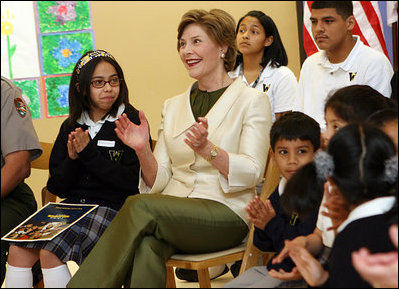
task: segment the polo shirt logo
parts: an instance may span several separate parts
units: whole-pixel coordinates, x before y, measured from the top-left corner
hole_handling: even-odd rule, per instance
[[[268,91],[271,85],[270,83],[269,85],[263,84],[263,91],[266,92]]]
[[[119,162],[123,154],[123,150],[109,150],[110,159],[113,160],[111,161]]]
[[[351,82],[355,77],[357,73],[358,72],[351,73],[353,72],[349,72],[349,77]]]

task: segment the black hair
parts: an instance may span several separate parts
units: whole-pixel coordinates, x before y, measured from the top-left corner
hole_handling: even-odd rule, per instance
[[[74,124],[84,111],[90,111],[92,104],[90,95],[91,79],[96,66],[103,61],[110,63],[115,68],[120,79],[120,90],[118,98],[114,103],[109,112],[104,115],[103,119],[108,115],[116,116],[118,108],[122,103],[129,104],[128,88],[124,79],[124,75],[122,69],[118,63],[113,57],[107,56],[99,56],[90,60],[80,68],[79,74],[78,72],[79,65],[83,57],[95,51],[86,51],[77,62],[73,70],[69,87],[69,113],[70,123]],[[106,53],[110,55],[107,51]]]
[[[353,6],[352,1],[314,1],[311,6],[311,9],[318,9],[331,8],[335,8],[338,15],[340,15],[343,19],[347,19],[348,17],[353,15]]]
[[[397,109],[391,108],[387,108],[389,109],[385,109],[379,110],[370,115],[367,119],[367,123],[374,125],[379,128],[383,127],[386,123],[393,121],[398,121],[398,113]]]
[[[270,144],[274,153],[276,142],[281,139],[292,140],[300,139],[301,140],[308,140],[312,143],[314,151],[318,150],[320,146],[320,127],[317,121],[305,114],[301,112],[298,111],[288,112],[282,115],[279,119],[275,121],[270,131]]]
[[[385,97],[378,91],[367,85],[351,85],[339,89],[332,94],[327,100],[325,104],[325,113],[328,108],[332,109],[337,116],[348,123],[365,121],[368,117],[376,111],[388,108],[390,99]]]
[[[324,190],[323,180],[317,177],[316,168],[313,161],[304,165],[289,179],[288,179],[284,189],[284,193],[280,196],[280,203],[284,211],[289,215],[293,213],[297,213],[300,219],[305,219],[312,213],[319,208],[323,196]]]
[[[393,190],[397,184],[397,175],[396,182],[387,179],[385,173],[385,162],[390,158],[395,156],[395,148],[391,139],[379,129],[368,124],[349,124],[338,131],[331,139],[328,146],[328,153],[332,156],[334,164],[334,169],[331,178],[338,187],[341,193],[346,200],[348,205],[357,205],[363,202],[379,197],[393,195]]]
[[[257,18],[263,27],[266,35],[266,37],[273,36],[273,42],[270,46],[264,47],[262,62],[259,64],[264,68],[271,60],[271,66],[275,67],[286,66],[288,63],[288,57],[280,36],[277,28],[272,18],[267,15],[261,11],[252,10],[239,19],[236,29],[236,36],[238,33],[240,24],[245,17],[249,16]],[[244,61],[242,55],[238,50],[236,61],[234,68],[235,68]]]

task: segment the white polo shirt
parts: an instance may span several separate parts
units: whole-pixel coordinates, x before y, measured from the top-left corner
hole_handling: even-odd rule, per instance
[[[297,80],[293,72],[287,66],[281,66],[277,68],[271,66],[270,61],[261,74],[255,88],[266,93],[268,96],[270,102],[272,113],[272,120],[275,121],[275,114],[281,112],[293,110],[294,103],[298,93],[298,85]],[[229,72],[229,77],[234,78],[241,76],[244,82],[248,86],[252,86],[254,83],[249,84],[242,72],[242,63],[233,71]]]
[[[356,40],[356,44],[344,62],[333,64],[329,62],[326,52],[322,50],[308,57],[303,64],[300,75],[298,97],[293,110],[301,111],[312,117],[319,122],[322,132],[325,128],[324,111],[324,107],[327,97],[333,94],[337,89],[351,85],[368,85],[375,89],[385,96],[390,98],[391,92],[390,82],[393,75],[393,71],[391,63],[383,53],[364,45],[359,36],[353,36]]]

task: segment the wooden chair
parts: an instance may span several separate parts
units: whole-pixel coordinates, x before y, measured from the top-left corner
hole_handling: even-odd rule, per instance
[[[49,161],[51,152],[53,147],[53,143],[44,142],[40,142],[41,148],[42,146],[43,151],[42,155],[37,159],[31,162],[31,168],[43,170],[49,170]],[[47,190],[46,186],[44,186],[41,193],[42,193],[42,206],[43,206],[49,202],[56,202],[56,196]]]
[[[271,257],[271,253],[265,253],[256,248],[253,244],[253,239],[254,225],[252,224],[250,228],[248,239],[246,243],[243,243],[236,247],[227,250],[204,254],[173,254],[166,263],[167,271],[167,275],[166,288],[176,288],[175,276],[174,271],[174,267],[186,269],[196,270],[198,275],[199,288],[211,288],[210,278],[208,268],[214,266],[221,265],[237,261],[242,260],[240,274],[251,267],[257,265],[261,256],[264,264],[268,260],[265,256]],[[280,173],[274,164],[272,159],[271,150],[269,150],[265,171],[265,181],[262,188],[260,198],[263,200],[267,199],[272,192],[273,192],[279,181]]]

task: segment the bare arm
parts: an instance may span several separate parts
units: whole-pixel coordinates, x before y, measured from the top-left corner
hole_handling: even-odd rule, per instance
[[[5,163],[1,170],[1,198],[3,198],[11,192],[20,183],[26,178],[30,176],[30,152],[25,150],[23,151],[19,151],[13,152],[5,156],[4,161],[5,159]]]

